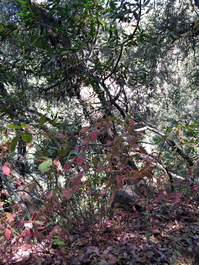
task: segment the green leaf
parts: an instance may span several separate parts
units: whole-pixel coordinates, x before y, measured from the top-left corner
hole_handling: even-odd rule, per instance
[[[47,158],[47,160],[43,161],[39,166],[39,170],[43,173],[44,173],[49,170],[49,169],[52,164],[52,159],[51,158]]]
[[[19,2],[23,4],[27,4],[27,1],[17,0]]]
[[[193,120],[194,123],[199,124],[199,121],[195,120]]]
[[[174,265],[176,263],[177,259],[176,257],[172,257],[172,264]]]
[[[11,124],[7,126],[10,128],[13,129],[21,129],[22,127],[23,126]]]
[[[19,15],[21,17],[27,17],[27,14],[25,13],[17,13],[17,15]]]
[[[179,251],[175,250],[174,251],[175,255],[179,257],[182,256]]]
[[[61,147],[60,151],[59,152],[59,156],[66,156],[68,152],[68,149],[64,148]]]
[[[172,128],[166,128],[166,132],[171,132],[172,130]]]
[[[27,143],[30,143],[32,140],[32,135],[30,134],[26,134],[22,136],[22,140]]]
[[[151,236],[152,235],[148,232],[146,232],[146,235],[145,233],[147,241],[149,241],[149,240]]]
[[[44,115],[42,115],[39,120],[39,124],[42,125],[46,122],[46,114]]]
[[[10,150],[13,152],[13,150],[14,152],[19,138],[19,135],[18,135],[14,137],[12,141]]]

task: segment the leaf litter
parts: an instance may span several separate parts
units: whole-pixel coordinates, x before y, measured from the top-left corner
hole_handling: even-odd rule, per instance
[[[157,265],[162,264],[195,265],[199,264],[199,210],[197,206],[189,205],[181,201],[180,203],[174,204],[167,202],[162,202],[155,204],[148,210],[137,214],[119,209],[115,209],[109,219],[86,228],[77,230],[73,235],[73,233],[69,236],[65,246],[63,248],[46,240],[42,240],[42,242],[30,242],[18,244],[12,251],[11,255],[1,247],[2,259],[1,257],[0,264],[24,264],[28,265],[51,264],[61,264],[76,265],[80,264],[117,265],[152,264]]]

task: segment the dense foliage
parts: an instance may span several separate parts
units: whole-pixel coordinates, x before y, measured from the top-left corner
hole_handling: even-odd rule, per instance
[[[0,2],[1,9],[0,38],[1,43],[0,58],[0,99],[1,131],[0,154],[1,161],[0,184],[1,207],[0,220],[1,264],[53,264],[53,258],[59,264],[77,264],[161,264],[162,261],[174,264],[180,254],[176,249],[166,254],[152,248],[151,236],[159,235],[168,219],[164,214],[164,210],[171,220],[183,215],[179,209],[173,216],[167,212],[177,205],[189,215],[198,207],[199,156],[198,105],[198,62],[199,58],[198,45],[199,26],[198,11],[198,1],[155,1],[143,0],[127,1],[101,0],[97,1],[79,0],[70,1],[60,0],[48,1],[10,0]],[[118,236],[121,227],[126,228],[127,244],[131,238],[136,237],[135,250],[131,249],[136,263],[126,263],[124,256],[117,260],[109,256],[101,259],[97,248],[92,248],[73,263],[74,256],[65,254],[68,247],[84,246],[83,239],[98,245],[105,234],[107,242],[116,235],[117,241],[125,242],[124,235]],[[129,231],[133,226],[146,236],[146,243]],[[147,263],[144,248],[159,255],[159,261],[152,255]],[[28,253],[36,253],[37,259],[24,256],[20,257],[20,251]],[[129,220],[134,225],[128,227]],[[10,245],[10,252],[5,251]]]

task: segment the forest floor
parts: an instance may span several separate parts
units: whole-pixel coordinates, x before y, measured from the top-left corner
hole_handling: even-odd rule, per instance
[[[81,264],[106,265],[128,265],[145,264],[164,265],[168,264],[185,265],[199,265],[199,207],[188,204],[184,202],[173,203],[169,202],[162,202],[154,205],[149,211],[137,212],[130,212],[119,209],[114,210],[112,217],[87,229],[79,229],[79,232],[68,236],[68,241],[62,249],[57,244],[49,245],[46,243],[36,243],[33,248],[24,248],[20,252],[16,250],[15,254],[11,260],[0,264],[14,264],[21,265],[58,264],[77,265]]]

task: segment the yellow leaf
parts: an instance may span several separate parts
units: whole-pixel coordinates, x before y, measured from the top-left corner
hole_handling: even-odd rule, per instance
[[[4,25],[2,24],[0,24],[1,29],[5,30],[6,29]]]
[[[12,214],[8,212],[6,212],[6,216],[9,221],[14,221],[14,218]]]

